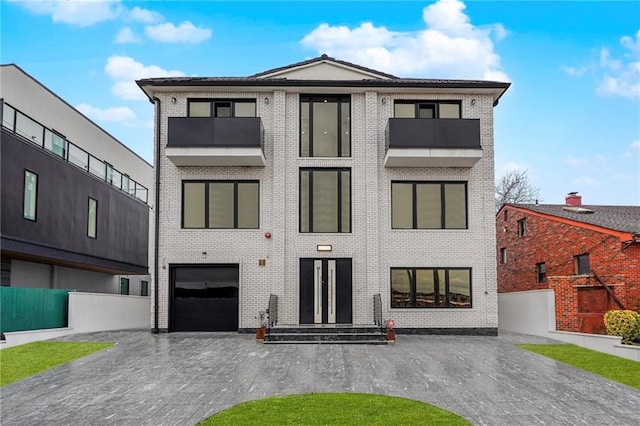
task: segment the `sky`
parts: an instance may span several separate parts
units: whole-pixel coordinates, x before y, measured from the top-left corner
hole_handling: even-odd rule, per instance
[[[540,189],[540,203],[562,204],[567,192],[578,191],[584,204],[619,205],[640,205],[640,1],[600,1],[466,1],[452,0],[395,2],[381,1],[330,2],[292,1],[279,2],[217,1],[190,1],[0,0],[0,63],[14,63],[152,164],[153,152],[153,107],[133,81],[141,78],[175,76],[245,76],[312,58],[324,54],[402,77],[480,79],[513,83],[494,111],[495,160],[496,178],[513,169],[526,170],[531,184]]]

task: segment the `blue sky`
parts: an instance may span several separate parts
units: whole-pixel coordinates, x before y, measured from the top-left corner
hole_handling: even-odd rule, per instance
[[[153,108],[134,83],[134,79],[174,75],[197,76],[244,76],[325,54],[404,77],[489,79],[512,82],[512,86],[495,110],[495,152],[497,177],[512,168],[527,169],[531,183],[540,188],[542,203],[563,203],[566,192],[579,191],[585,204],[639,205],[640,197],[640,2],[467,1],[441,0],[434,2],[306,2],[132,1],[38,1],[0,0],[1,26],[0,62],[18,65],[151,163],[153,148]]]

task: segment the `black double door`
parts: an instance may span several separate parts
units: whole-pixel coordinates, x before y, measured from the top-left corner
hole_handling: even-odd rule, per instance
[[[327,259],[301,258],[300,263],[300,324],[352,324],[352,260],[348,258]]]

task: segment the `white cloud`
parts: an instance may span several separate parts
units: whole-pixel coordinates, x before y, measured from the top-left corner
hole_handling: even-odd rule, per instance
[[[301,43],[305,46],[338,58],[361,64],[376,69],[403,76],[420,76],[452,78],[478,78],[505,81],[510,80],[501,68],[499,55],[495,53],[490,34],[495,34],[496,40],[506,36],[507,31],[501,24],[494,24],[484,29],[470,24],[470,18],[464,12],[465,6],[460,0],[441,0],[422,9],[425,28],[416,32],[398,32],[366,22],[355,28],[343,26],[332,26],[326,23],[320,25],[302,39]]]
[[[626,158],[631,158],[639,154],[640,152],[640,140],[635,140],[629,144],[628,150],[622,155]]]
[[[599,185],[599,181],[591,177],[587,176],[579,176],[574,179],[573,182],[575,185],[593,187],[593,186],[597,186]]]
[[[143,78],[160,77],[177,77],[186,75],[182,71],[174,70],[165,70],[155,65],[146,66],[130,57],[114,55],[108,58],[105,67],[106,74],[115,82],[111,90],[113,94],[123,99],[130,100],[145,100],[146,96],[144,94],[136,84],[135,80]]]
[[[583,167],[587,165],[588,163],[587,159],[582,158],[569,156],[569,157],[565,159],[565,163],[572,167]]]
[[[123,27],[120,31],[116,36],[115,43],[119,44],[136,43],[140,43],[142,40],[128,27]]]
[[[573,76],[580,77],[584,75],[593,69],[593,67],[589,65],[577,67],[569,66],[564,66],[562,67],[563,71],[569,75]]]
[[[166,23],[145,27],[145,32],[149,38],[157,42],[172,43],[182,42],[195,44],[206,40],[210,38],[212,33],[211,29],[202,28],[198,28],[188,21],[184,21],[177,27],[170,23]]]
[[[160,13],[146,9],[141,8],[136,6],[132,9],[128,11],[126,15],[126,19],[131,21],[138,22],[144,24],[151,24],[161,22],[165,19],[163,17]]]
[[[612,59],[609,50],[605,48],[601,49],[600,64],[604,72],[601,83],[597,88],[597,92],[602,95],[607,95],[627,97],[633,99],[640,99],[640,29],[634,37],[624,36],[620,39],[620,43],[625,50],[624,59]]]
[[[33,13],[43,15],[51,15],[53,22],[58,22],[81,27],[85,27],[116,18],[122,13],[124,9],[119,0],[106,1],[104,0],[76,0],[72,1],[64,0],[32,1],[15,0],[11,0],[19,3],[28,10]]]
[[[85,103],[83,103],[76,106],[78,110],[90,118],[98,121],[117,122],[130,122],[137,119],[136,113],[131,109],[127,107],[112,107],[104,109],[97,108]]]

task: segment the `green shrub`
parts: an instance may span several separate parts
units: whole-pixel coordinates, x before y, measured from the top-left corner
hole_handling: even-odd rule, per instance
[[[630,310],[611,310],[605,314],[604,318],[607,334],[621,337],[625,343],[633,340],[640,335],[640,316],[637,312]]]

